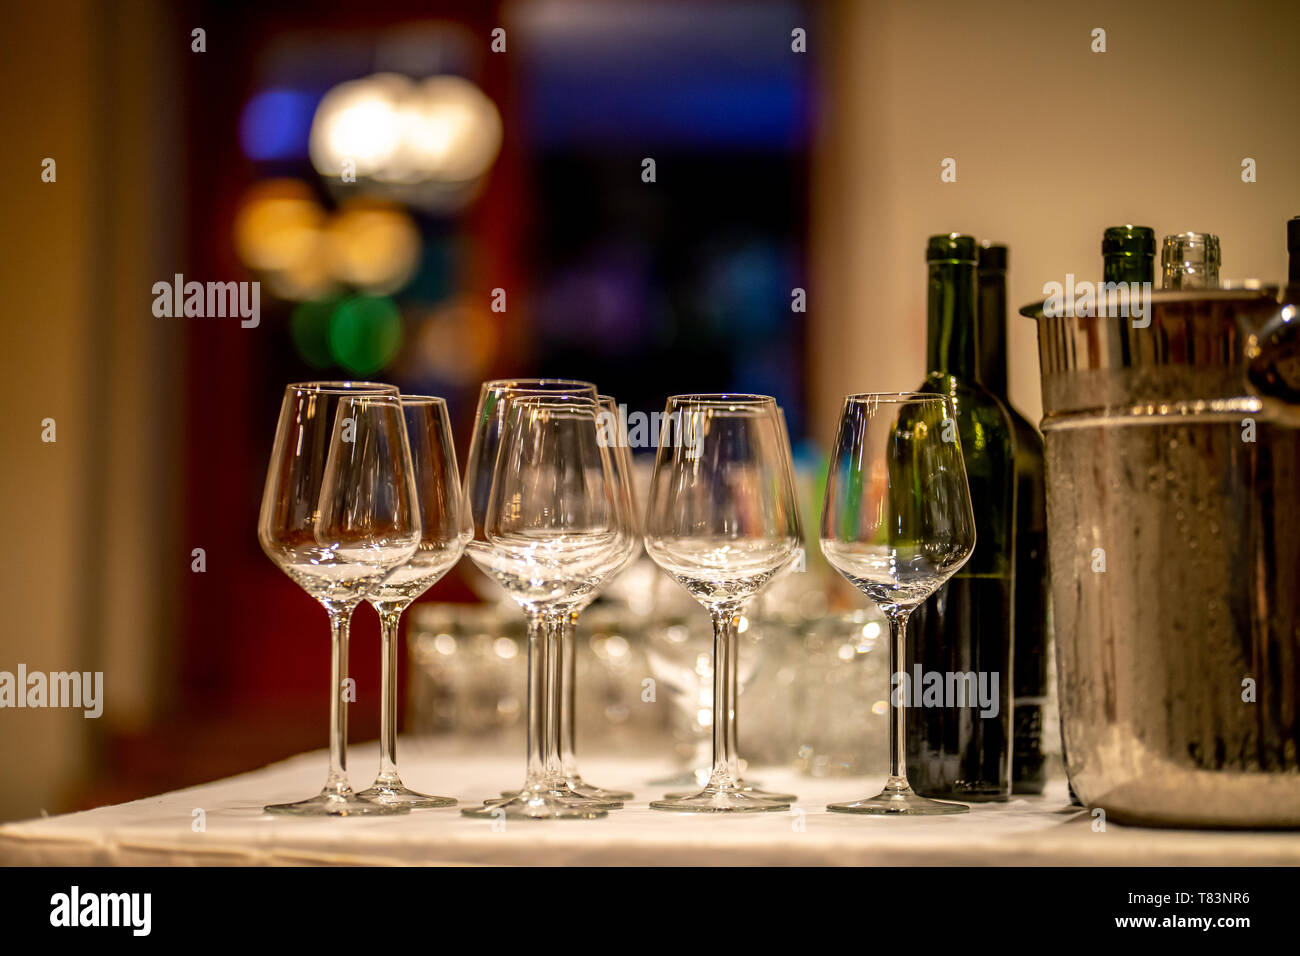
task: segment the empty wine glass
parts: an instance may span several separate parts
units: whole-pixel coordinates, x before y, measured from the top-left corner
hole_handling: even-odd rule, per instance
[[[413,809],[455,806],[454,798],[425,795],[403,786],[396,764],[397,710],[397,645],[403,612],[446,573],[459,559],[472,531],[460,484],[449,419],[444,400],[434,397],[403,395],[400,399],[410,447],[422,530],[419,546],[407,562],[391,571],[367,597],[381,619],[381,700],[380,771],[371,787],[357,795],[386,805],[403,804]]]
[[[509,397],[567,395],[595,401],[597,397],[596,385],[579,380],[544,378],[494,379],[482,384],[468,455],[464,479],[465,501],[472,514],[473,540],[479,543],[467,549],[470,559],[484,573],[475,577],[476,588],[483,597],[487,588],[512,600],[508,591],[503,590],[489,566],[494,559],[494,551],[485,545],[487,538],[484,526],[489,507],[495,466],[498,458]],[[555,729],[559,692],[558,683],[547,681],[538,697],[541,706],[536,715],[541,724],[530,729],[548,754],[559,747]],[[541,615],[525,614],[529,649],[545,682],[551,670],[546,656],[549,644],[543,629],[545,625]],[[579,806],[588,806],[591,800],[568,792],[568,785],[557,770],[554,785],[556,800],[570,796]],[[605,806],[609,809],[618,808],[621,804],[614,800]],[[518,791],[505,790],[501,796],[514,797]]]
[[[737,651],[736,621],[745,605],[798,552],[800,528],[787,448],[774,399],[757,394],[677,395],[667,401],[646,516],[646,553],[711,613],[714,629],[713,770],[704,790],[685,797],[668,797],[650,804],[653,809],[695,812],[786,811],[790,803],[747,793],[740,784],[734,731],[729,725],[735,711],[732,659]]]
[[[880,795],[827,806],[832,812],[925,815],[967,812],[968,806],[922,798],[907,785],[905,760],[905,708],[909,702],[908,675],[899,673],[904,657],[908,615],[966,562],[975,546],[975,524],[953,406],[946,396],[922,393],[853,394],[846,398],[830,463],[821,522],[821,548],[829,563],[880,607],[890,624],[890,776]]]
[[[740,763],[738,737],[738,713],[741,696],[739,622],[737,617],[728,624],[728,628],[735,628],[735,633],[728,636],[737,651],[727,656],[730,709],[726,722],[730,751],[736,755],[738,768]],[[788,572],[802,553],[804,537],[802,521],[797,504],[797,489],[787,424],[783,409],[777,404],[776,411],[779,425],[781,446],[785,453],[785,462],[791,486],[796,489],[796,507],[794,515],[799,545],[784,565],[773,575],[774,579]],[[755,796],[782,803],[789,803],[798,799],[795,794],[767,791],[746,782],[738,769],[736,783],[740,789]],[[693,795],[696,790],[685,790],[666,794],[667,799],[677,799]]]
[[[517,794],[461,811],[469,816],[545,818],[594,818],[622,804],[585,799],[555,786],[561,774],[558,746],[559,610],[582,591],[595,587],[624,559],[627,533],[621,522],[620,490],[607,449],[600,444],[597,427],[597,403],[591,398],[569,394],[508,393],[484,530],[487,541],[472,540],[467,549],[478,565],[499,582],[522,609],[529,621],[527,766],[525,784]]]
[[[421,525],[406,430],[396,387],[370,383],[328,382],[289,385],[284,394],[257,527],[262,549],[287,575],[323,605],[329,615],[332,639],[329,773],[321,794],[302,801],[265,807],[268,812],[304,815],[347,815],[404,812],[408,807],[383,805],[359,797],[350,787],[346,772],[347,710],[343,696],[347,673],[349,625],[353,609],[392,569],[408,561],[420,543]]]

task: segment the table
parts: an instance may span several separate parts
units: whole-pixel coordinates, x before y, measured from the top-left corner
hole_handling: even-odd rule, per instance
[[[329,864],[686,865],[709,864],[768,865],[1300,865],[1300,833],[1165,830],[1128,827],[1108,822],[1100,831],[1089,811],[1067,805],[1064,781],[1053,781],[1043,797],[1019,798],[1002,805],[974,805],[970,814],[917,819],[864,817],[826,812],[825,803],[876,793],[883,778],[808,778],[790,770],[763,767],[752,775],[768,789],[787,789],[801,796],[792,812],[727,816],[680,815],[650,810],[646,803],[665,788],[646,783],[673,770],[662,761],[616,757],[583,761],[585,775],[603,786],[632,788],[638,799],[598,820],[492,821],[463,818],[457,809],[422,810],[399,816],[338,819],[287,818],[262,813],[262,805],[298,799],[318,791],[326,772],[324,751],[305,754],[235,777],[126,804],[0,826],[0,865],[270,865]],[[399,749],[404,780],[413,788],[455,797],[468,806],[522,781],[524,755],[470,754],[450,743],[404,740]],[[368,782],[377,764],[377,748],[372,744],[349,748],[349,766],[354,785]]]

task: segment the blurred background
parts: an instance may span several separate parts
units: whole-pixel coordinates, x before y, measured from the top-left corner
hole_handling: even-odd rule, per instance
[[[304,3],[57,0],[4,8],[3,129],[5,383],[0,507],[6,530],[0,669],[104,671],[104,716],[64,710],[0,710],[0,820],[120,801],[227,775],[324,744],[328,663],[324,612],[260,553],[255,522],[281,391],[289,381],[372,377],[448,398],[462,460],[481,380],[544,374],[593,380],[633,410],[657,411],[672,392],[740,390],[774,394],[785,410],[799,460],[809,528],[815,528],[823,454],[845,392],[914,388],[924,375],[925,237],[964,231],[1009,245],[1011,303],[1040,299],[1043,282],[1098,275],[1101,230],[1120,221],[1220,235],[1224,277],[1278,279],[1285,272],[1284,220],[1300,211],[1300,130],[1291,114],[1300,8],[1282,0],[1224,7],[1206,2],[1070,5],[703,0]],[[854,766],[883,746],[883,672],[841,668],[870,658],[877,622],[832,582],[813,546],[808,575],[776,597],[752,643],[766,644],[750,690],[779,703],[742,731],[753,752],[817,767]],[[411,623],[406,726],[515,746],[523,654],[465,572],[439,582]],[[630,715],[641,677],[695,666],[670,596],[649,609],[623,595],[624,617],[594,618],[582,665],[593,690],[581,714],[595,747],[647,747],[662,735],[689,765],[693,729],[669,713]],[[260,281],[260,319],[156,317],[153,285],[184,281]],[[378,626],[364,611],[354,624],[352,740],[377,734]],[[1033,323],[1014,318],[1009,344],[1011,400],[1034,422],[1041,414]],[[1241,182],[1243,158],[1256,160],[1257,182]],[[1105,54],[1089,49],[1098,26],[1108,34]],[[956,160],[956,182],[939,180],[943,160]],[[849,735],[821,735],[838,713]],[[57,422],[57,442],[41,441],[44,419]]]

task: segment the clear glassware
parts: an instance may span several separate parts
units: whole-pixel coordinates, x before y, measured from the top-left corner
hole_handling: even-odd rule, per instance
[[[727,724],[731,752],[736,754],[739,768],[738,712],[741,696],[739,619],[735,618],[729,626],[736,629],[733,639],[736,652],[727,656],[729,689],[729,699],[732,705]],[[780,443],[784,452],[785,464],[791,488],[795,488],[793,457],[789,439],[787,422],[782,408],[777,404],[776,411],[780,433]],[[755,796],[778,802],[789,803],[798,799],[795,794],[766,791],[746,781],[738,768],[736,782],[740,789]],[[803,547],[804,536],[802,520],[798,509],[796,492],[796,505],[794,513],[799,546],[792,558],[783,565],[773,577],[774,581],[790,572],[800,558]],[[699,791],[687,790],[667,793],[667,799],[679,799],[690,796]]]
[[[915,793],[908,785],[905,760],[906,677],[898,671],[905,657],[906,626],[909,615],[967,561],[975,546],[975,525],[953,405],[947,396],[925,393],[852,394],[846,398],[830,462],[821,523],[821,548],[830,564],[881,608],[890,626],[890,775],[882,792],[876,796],[827,806],[830,811],[875,814],[935,815],[968,812],[967,806],[928,799]]]
[[[408,807],[383,805],[359,797],[350,787],[346,772],[347,710],[343,695],[347,672],[349,627],[352,610],[394,568],[409,560],[420,544],[421,524],[409,446],[397,389],[393,386],[352,382],[321,382],[287,386],[283,399],[259,516],[259,541],[265,553],[298,585],[323,605],[329,615],[332,641],[329,772],[320,795],[293,803],[267,806],[271,813],[341,816],[409,811]]]
[[[558,786],[562,771],[559,755],[559,689],[561,613],[573,599],[594,588],[626,558],[628,531],[622,526],[623,508],[610,454],[598,437],[596,401],[583,395],[513,391],[505,397],[505,410],[484,530],[486,541],[472,540],[467,548],[473,559],[509,593],[529,619],[527,770],[524,785],[517,794],[461,811],[470,817],[595,818],[622,803],[589,800]]]
[[[578,380],[537,378],[489,380],[482,385],[464,478],[465,500],[472,513],[474,542],[486,543],[485,519],[489,509],[494,477],[505,423],[505,413],[510,397],[574,396],[596,402],[598,392],[594,384]],[[530,673],[534,663],[543,680],[538,711],[526,715],[530,732],[547,752],[558,751],[559,675],[550,680],[551,666],[546,656],[550,645],[545,632],[546,624],[541,615],[525,613]],[[466,550],[474,564],[483,572],[474,579],[476,590],[486,599],[498,594],[508,604],[515,603],[513,595],[503,587],[491,567],[494,556],[493,549],[475,543]],[[553,798],[557,801],[569,800],[578,809],[589,808],[593,800],[573,792],[558,768],[553,775]],[[617,801],[602,802],[603,809],[618,809],[623,805]],[[507,789],[501,796],[511,798],[519,792]],[[562,653],[557,639],[555,654]],[[534,718],[540,723],[535,728],[531,722]]]
[[[443,398],[405,395],[399,398],[410,445],[422,530],[418,548],[406,563],[392,570],[367,597],[381,619],[381,701],[380,770],[372,786],[357,795],[385,805],[406,805],[413,809],[455,806],[454,798],[425,795],[403,786],[396,763],[397,715],[397,654],[401,618],[406,609],[444,575],[458,561],[472,533],[468,510],[464,505],[448,413]]]
[[[714,631],[713,770],[704,790],[684,797],[667,797],[649,804],[654,809],[690,812],[742,812],[787,810],[790,803],[746,792],[740,783],[734,726],[736,679],[732,660],[737,653],[737,619],[745,606],[797,553],[800,543],[800,526],[787,446],[775,401],[769,396],[738,394],[672,396],[667,402],[646,517],[645,545],[648,555],[710,612]]]

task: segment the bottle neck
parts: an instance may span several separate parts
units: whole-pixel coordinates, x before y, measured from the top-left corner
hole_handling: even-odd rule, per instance
[[[1219,273],[1216,265],[1208,264],[1201,269],[1189,268],[1179,265],[1165,266],[1164,270],[1162,288],[1177,290],[1202,289],[1213,289],[1219,287]]]
[[[978,331],[977,338],[978,358],[977,379],[990,391],[1000,398],[1007,398],[1008,361],[1007,352],[1007,306],[1006,273],[1001,270],[979,270],[978,275]]]
[[[978,382],[976,316],[977,268],[974,262],[942,261],[929,263],[929,277],[927,319],[927,371],[955,376],[968,382]]]
[[[1103,280],[1107,282],[1140,283],[1154,283],[1154,256],[1117,254],[1104,257],[1103,264]]]

